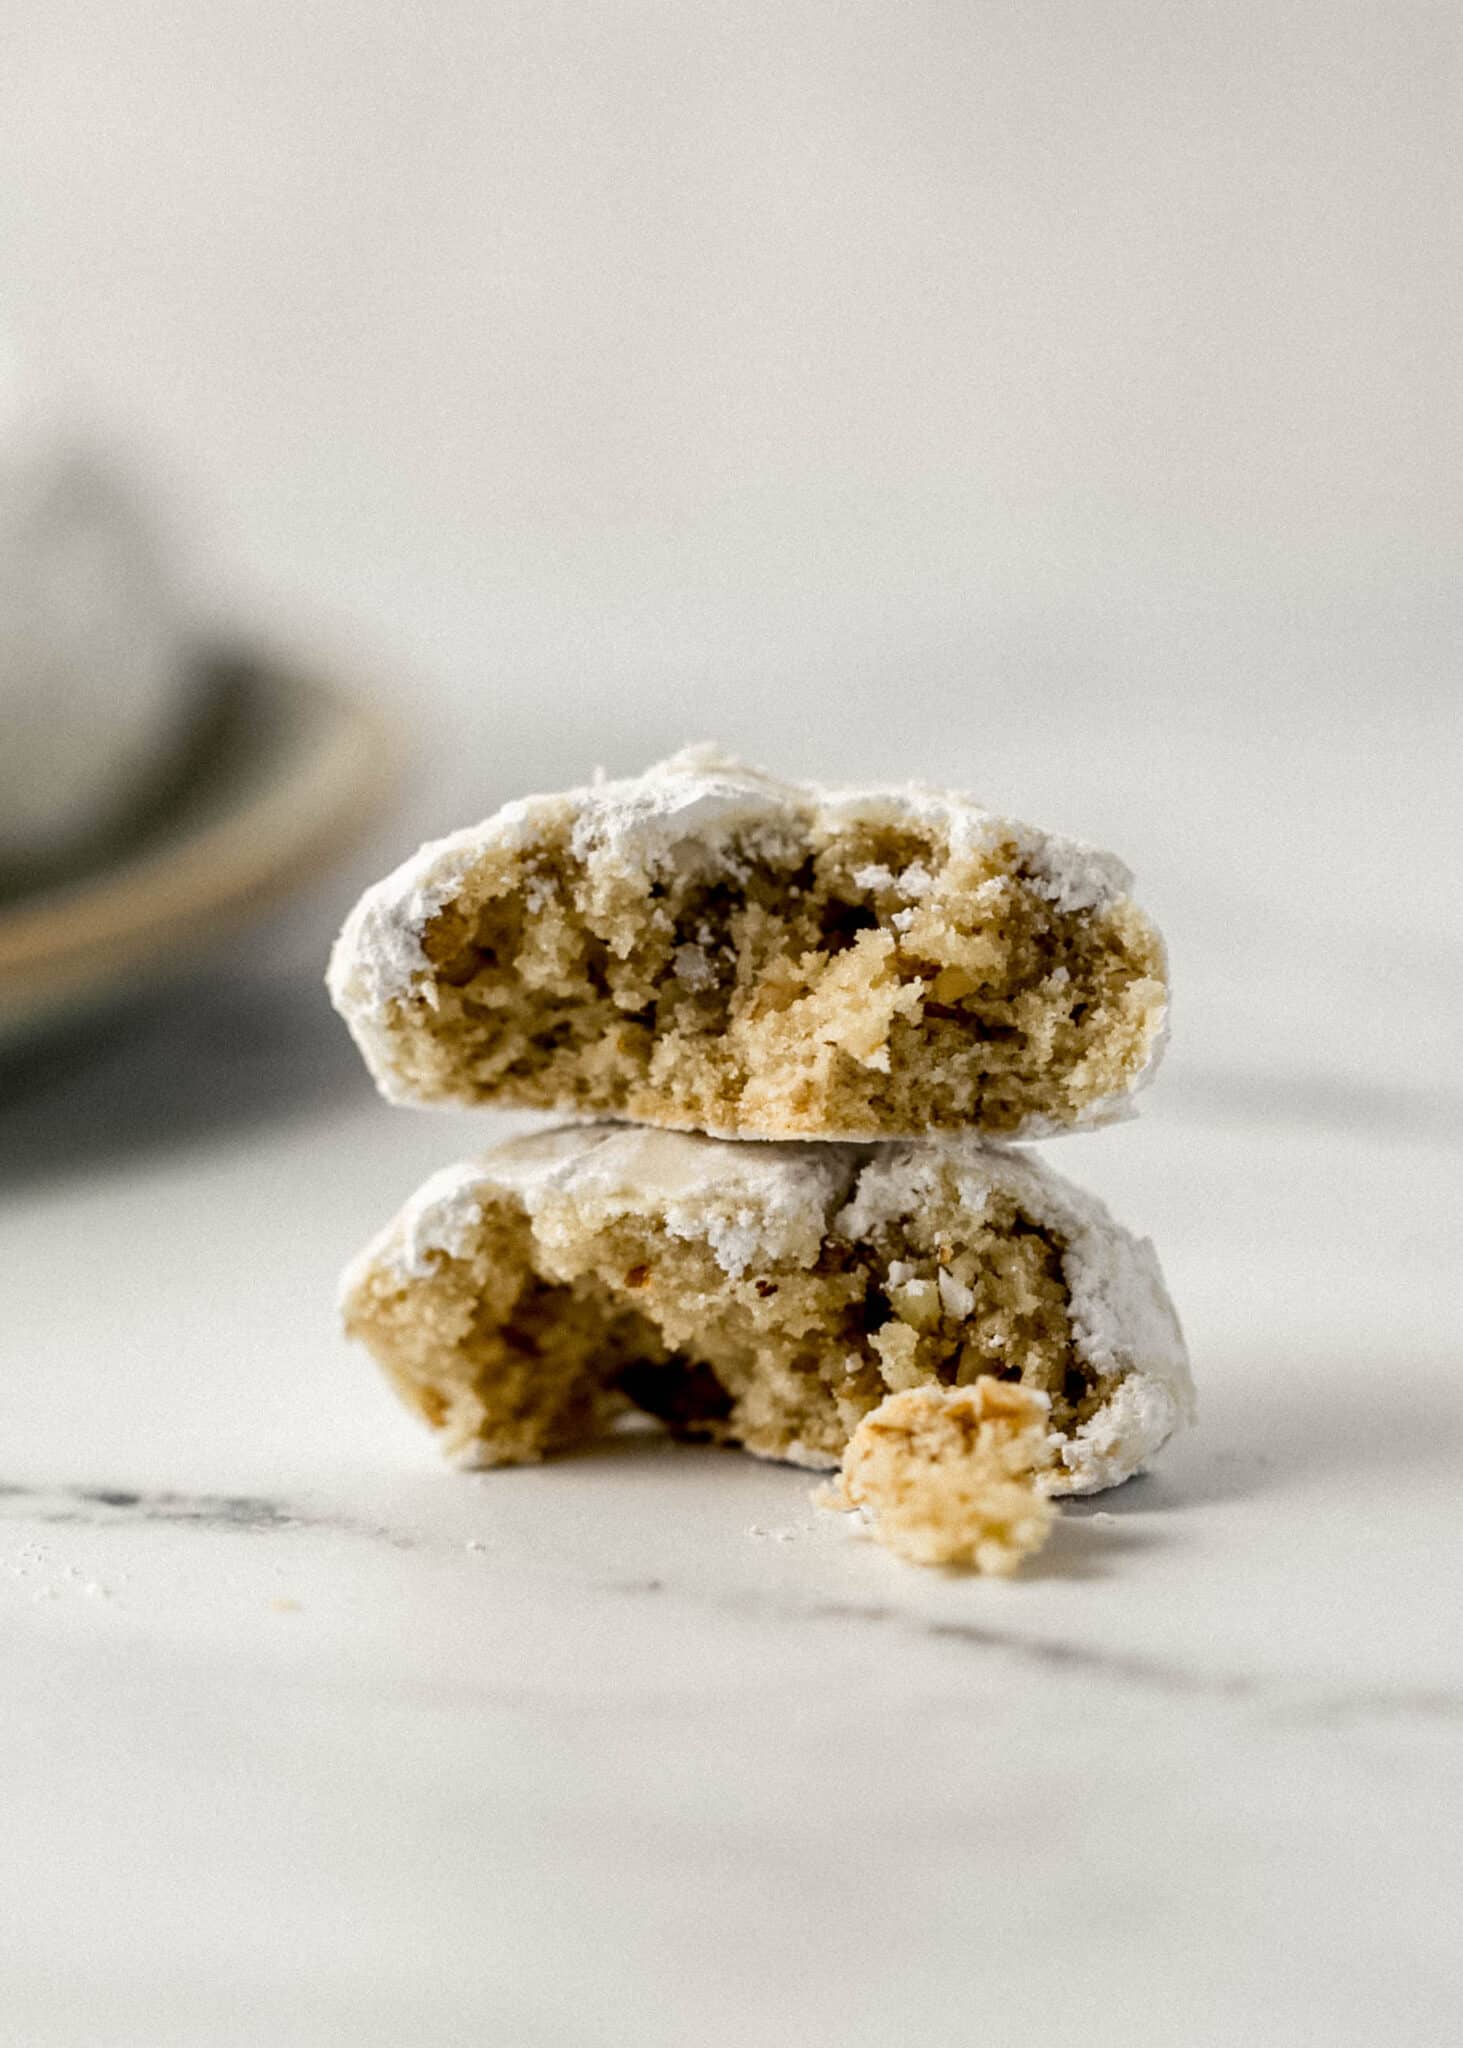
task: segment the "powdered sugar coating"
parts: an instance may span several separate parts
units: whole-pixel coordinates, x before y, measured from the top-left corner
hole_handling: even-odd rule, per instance
[[[812,1267],[827,1233],[864,1238],[881,1224],[954,1199],[973,1229],[993,1195],[1004,1195],[1060,1241],[1074,1347],[1084,1366],[1119,1383],[1102,1408],[1071,1437],[1053,1435],[1057,1469],[1048,1482],[1053,1492],[1082,1495],[1115,1485],[1141,1471],[1177,1428],[1193,1419],[1194,1395],[1183,1337],[1151,1244],[1123,1230],[1100,1202],[1029,1156],[967,1136],[877,1145],[733,1142],[658,1130],[603,1125],[563,1128],[510,1141],[478,1161],[461,1163],[432,1177],[346,1273],[342,1293],[352,1293],[368,1270],[385,1270],[409,1279],[429,1271],[435,1255],[462,1256],[469,1250],[485,1201],[507,1193],[523,1205],[541,1242],[551,1247],[557,1233],[607,1227],[626,1214],[654,1218],[674,1237],[705,1241],[723,1270],[734,1277],[771,1259]],[[795,1460],[825,1467],[833,1461],[816,1455]]]
[[[512,801],[482,823],[428,843],[366,892],[348,916],[333,950],[327,978],[332,1000],[349,1027],[382,1094],[392,1102],[417,1099],[398,1074],[391,1023],[393,1007],[416,993],[435,1005],[434,969],[423,947],[424,933],[478,863],[494,850],[523,850],[566,836],[575,855],[604,876],[653,883],[658,875],[744,869],[757,861],[788,862],[807,841],[861,825],[918,827],[945,840],[952,855],[1011,842],[1028,880],[1062,912],[1098,911],[1127,894],[1132,874],[1115,856],[986,811],[962,793],[916,785],[843,788],[785,781],[748,766],[713,744],[687,748],[636,777]],[[1018,1135],[1037,1138],[1077,1126],[1106,1123],[1133,1113],[1128,1095],[1094,1101],[1066,1125],[1032,1117]],[[897,929],[933,884],[917,862],[894,879],[911,909],[892,916]],[[1129,1095],[1150,1079],[1162,1050],[1161,1033]]]
[[[809,1266],[815,1260],[829,1221],[852,1182],[865,1147],[750,1142],[738,1144],[634,1126],[569,1126],[508,1141],[481,1159],[448,1166],[425,1182],[395,1219],[346,1271],[341,1295],[348,1294],[362,1270],[383,1263],[412,1278],[429,1270],[433,1253],[461,1256],[480,1220],[484,1195],[515,1195],[540,1231],[570,1211],[583,1225],[608,1226],[619,1216],[653,1214],[673,1237],[705,1239],[723,1270],[736,1277],[757,1260],[786,1259]]]

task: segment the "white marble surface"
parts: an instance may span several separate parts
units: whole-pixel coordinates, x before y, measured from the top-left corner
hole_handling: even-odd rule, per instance
[[[0,1393],[0,1586],[7,1696],[0,1770],[0,1955],[7,2037],[29,2044],[643,2043],[1043,2038],[1076,2043],[1438,2043],[1456,2012],[1463,1700],[1458,1473],[1459,1105],[1456,1096],[1362,1087],[1316,1060],[1267,1086],[1176,1058],[1137,1125],[1062,1144],[1061,1160],[1159,1238],[1193,1341],[1204,1420],[1151,1477],[1065,1515],[1047,1555],[1012,1585],[917,1573],[810,1509],[806,1475],[648,1441],[521,1474],[454,1475],[331,1326],[333,1269],[411,1184],[483,1128],[473,1117],[407,1115],[377,1106],[311,985],[234,972],[111,1044],[51,1056],[0,1104],[0,1261],[7,1367]]]
[[[224,594],[347,619],[417,764],[398,819],[294,920],[131,1027],[0,1076],[0,2038],[30,2048],[675,2048],[1041,2041],[1104,2048],[1431,2048],[1457,2038],[1463,1721],[1459,1464],[1463,946],[1457,907],[1461,774],[1455,83],[1448,8],[1244,0],[1229,9],[809,0],[698,9],[276,0],[101,10],[15,0],[0,36],[0,226],[9,312],[85,377],[190,488]],[[1008,1586],[916,1574],[812,1511],[801,1474],[646,1443],[524,1474],[455,1476],[332,1327],[335,1269],[410,1187],[479,1127],[376,1105],[318,987],[326,942],[352,888],[428,829],[709,733],[795,774],[921,774],[1122,850],[1172,936],[1179,997],[1172,1057],[1135,1126],[1062,1144],[1058,1161],[1157,1238],[1193,1344],[1203,1421],[1150,1478],[1065,1516],[1039,1567]]]

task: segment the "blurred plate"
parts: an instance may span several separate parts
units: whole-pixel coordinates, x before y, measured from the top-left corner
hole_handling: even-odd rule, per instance
[[[229,653],[211,659],[212,708],[189,765],[128,844],[67,879],[0,901],[0,1046],[31,1037],[48,1024],[127,994],[263,908],[317,870],[369,821],[388,784],[386,731],[373,715],[313,673],[270,655]]]

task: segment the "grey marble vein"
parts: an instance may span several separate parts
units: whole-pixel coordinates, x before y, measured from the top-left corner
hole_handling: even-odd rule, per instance
[[[40,1487],[0,1482],[0,1520],[21,1520],[47,1526],[89,1526],[101,1528],[126,1523],[199,1526],[221,1531],[257,1533],[297,1530],[329,1530],[341,1534],[370,1537],[401,1549],[415,1547],[415,1536],[343,1515],[325,1513],[257,1495],[154,1490],[76,1484]]]

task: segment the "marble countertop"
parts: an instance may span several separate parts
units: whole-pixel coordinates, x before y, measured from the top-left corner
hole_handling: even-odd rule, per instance
[[[828,5],[582,8],[358,0],[78,9],[18,0],[0,33],[0,225],[7,317],[82,376],[187,495],[174,520],[199,591],[255,628],[274,605],[345,622],[415,765],[402,812],[345,875],[164,1006],[0,1074],[0,2041],[8,2048],[1009,2048],[1440,2048],[1463,2008],[1463,1556],[1459,1504],[1463,1186],[1460,630],[1455,98],[1434,10],[1246,0],[1224,9]],[[1202,1420],[1147,1479],[1065,1512],[1044,1555],[1011,1585],[920,1574],[810,1508],[808,1475],[643,1440],[530,1472],[458,1476],[334,1328],[335,1272],[422,1177],[496,1128],[377,1104],[319,988],[327,941],[353,890],[417,843],[522,792],[629,770],[704,736],[793,774],[938,780],[1121,852],[1174,945],[1173,1051],[1136,1124],[1050,1149],[1158,1246],[1191,1339]]]
[[[332,1327],[333,1270],[420,1176],[506,1120],[390,1112],[375,1102],[310,978],[236,968],[100,1044],[43,1056],[0,1100],[0,1271],[8,1368],[0,1385],[0,1594],[7,1696],[0,1759],[0,1970],[8,2038],[33,2048],[254,2044],[655,2044],[1041,2038],[1068,2043],[1438,2043],[1456,2015],[1463,1695],[1458,1474],[1459,1103],[1325,1074],[1265,1085],[1179,1055],[1135,1125],[1062,1143],[1059,1161],[1158,1238],[1194,1347],[1203,1421],[1146,1479],[1065,1512],[1049,1550],[1014,1584],[919,1573],[811,1509],[807,1474],[641,1439],[534,1471],[456,1475]]]

